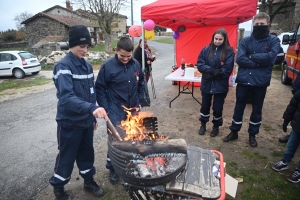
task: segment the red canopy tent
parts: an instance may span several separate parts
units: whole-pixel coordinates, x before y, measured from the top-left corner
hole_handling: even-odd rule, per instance
[[[180,33],[180,37],[176,41],[176,63],[180,64],[181,57],[185,57],[186,63],[196,63],[198,55],[203,47],[209,44],[213,33],[219,28],[225,28],[228,32],[230,44],[235,48],[237,43],[237,34],[238,24],[250,20],[256,13],[258,0],[232,0],[228,1],[220,0],[159,0],[141,8],[141,18],[143,22],[149,19],[154,21],[156,25],[161,27],[170,28],[174,31],[176,31],[180,25],[184,25],[187,29],[185,31]]]

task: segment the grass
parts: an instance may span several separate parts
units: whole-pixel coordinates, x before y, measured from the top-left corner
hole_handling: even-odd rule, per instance
[[[257,152],[243,150],[241,153],[242,157],[252,163],[255,163],[255,168],[248,166],[254,166],[250,164],[245,166],[244,162],[232,161],[226,162],[226,173],[237,179],[242,178],[243,182],[240,182],[238,186],[238,199],[245,200],[262,200],[260,199],[269,200],[269,199],[276,200],[299,199],[299,184],[293,184],[288,182],[286,178],[292,173],[290,172],[281,172],[279,173],[272,170],[271,167],[274,163],[270,163],[269,158]],[[284,151],[275,151],[271,152],[271,157],[278,157],[278,161],[282,156]],[[228,195],[227,194],[226,199],[231,200],[235,199]]]
[[[102,43],[98,45],[91,48],[90,47],[90,51],[103,52],[105,51],[105,44]],[[117,44],[118,40],[112,40],[112,48],[117,46]]]
[[[17,79],[12,79],[4,80],[0,85],[0,92],[1,92],[8,89],[16,89],[25,88],[38,85],[42,85],[50,82],[53,80],[44,77],[42,76],[35,76],[31,78]]]

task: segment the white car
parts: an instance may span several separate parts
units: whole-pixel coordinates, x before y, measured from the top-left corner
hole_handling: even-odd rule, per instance
[[[0,76],[13,76],[16,78],[20,79],[25,77],[25,74],[29,73],[34,74],[32,75],[38,74],[41,69],[41,65],[36,56],[26,51],[1,51],[0,54]]]
[[[280,40],[280,44],[283,49],[284,53],[286,54],[288,46],[288,44],[282,44],[282,41],[283,35],[289,35],[291,37],[294,33],[294,31],[289,31],[291,32],[284,32],[280,34],[277,36]]]

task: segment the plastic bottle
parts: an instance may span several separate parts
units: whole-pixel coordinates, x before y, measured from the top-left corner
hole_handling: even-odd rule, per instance
[[[185,59],[186,58],[182,57],[181,62],[181,69],[184,70],[185,68]]]

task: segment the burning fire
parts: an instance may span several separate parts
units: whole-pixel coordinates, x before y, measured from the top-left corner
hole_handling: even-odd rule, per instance
[[[148,131],[144,125],[143,124],[143,117],[141,117],[137,114],[138,115],[132,115],[132,110],[136,110],[138,113],[139,109],[140,108],[127,108],[124,106],[122,106],[127,114],[127,116],[126,120],[123,120],[122,119],[120,129],[121,127],[124,131],[125,129],[126,134],[125,138],[122,140],[127,141],[134,141],[138,140],[140,141],[145,140],[164,139],[168,139],[168,137],[166,137],[159,135],[152,131]]]

